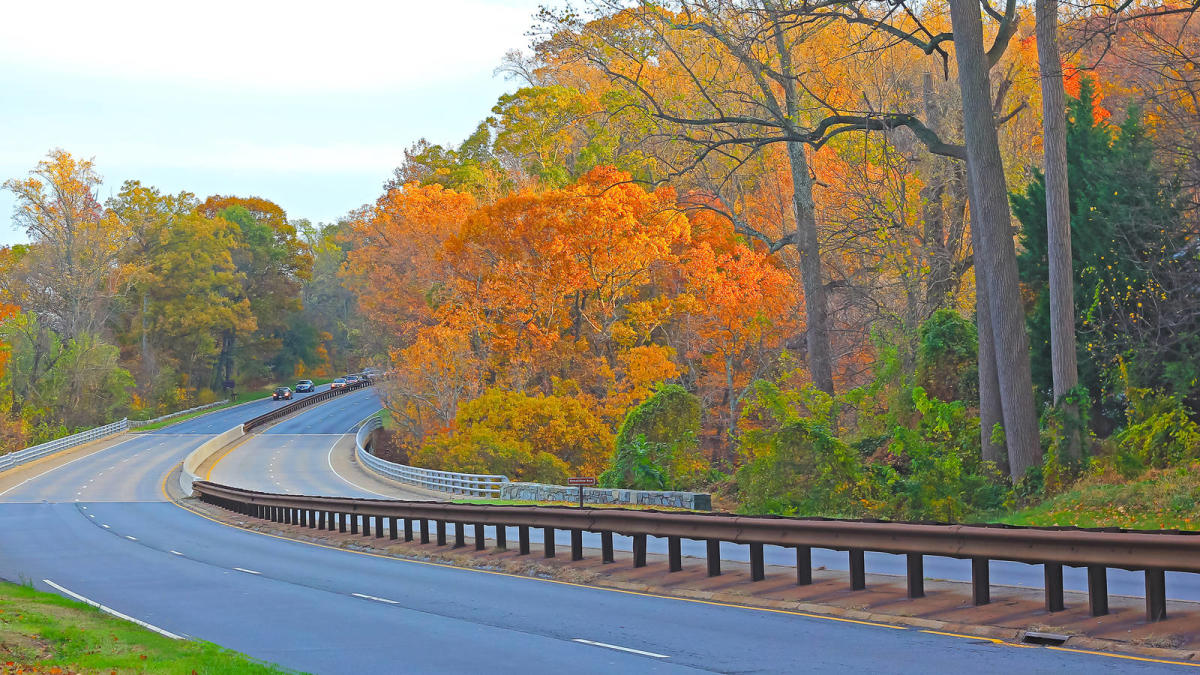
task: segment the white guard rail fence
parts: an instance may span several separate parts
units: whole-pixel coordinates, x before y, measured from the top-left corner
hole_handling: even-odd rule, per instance
[[[0,472],[56,452],[127,431],[130,427],[129,419],[123,419],[115,423],[91,429],[12,453],[0,456]]]
[[[147,420],[130,420],[129,424],[131,428],[138,428],[188,414],[220,406],[229,403],[228,399],[223,400],[171,413]]]
[[[501,475],[473,474],[433,470],[390,462],[379,458],[369,452],[369,437],[373,431],[382,427],[382,422],[379,416],[373,416],[360,427],[356,435],[356,451],[359,461],[365,466],[385,476],[401,482],[417,485],[428,489],[457,494],[484,497],[499,497],[501,485],[509,482],[508,477]]]

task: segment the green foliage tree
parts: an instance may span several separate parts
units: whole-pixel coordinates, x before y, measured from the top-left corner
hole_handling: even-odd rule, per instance
[[[1189,245],[1176,202],[1176,193],[1153,160],[1153,143],[1137,109],[1130,109],[1119,128],[1096,116],[1097,99],[1094,84],[1085,78],[1078,97],[1068,102],[1067,155],[1070,190],[1071,233],[1075,288],[1077,350],[1081,385],[1086,388],[1094,407],[1092,418],[1104,431],[1120,424],[1124,407],[1118,397],[1121,386],[1117,360],[1125,358],[1135,383],[1170,382],[1183,396],[1195,388],[1199,368],[1190,356],[1200,344],[1200,303],[1188,278],[1200,273],[1195,247]],[[1045,281],[1047,274],[1044,178],[1038,173],[1023,194],[1012,195],[1015,214],[1022,224],[1020,265],[1022,281],[1033,300],[1028,310],[1028,325],[1035,347],[1033,364],[1038,395],[1048,403],[1051,384],[1049,346],[1049,298]]]
[[[699,486],[707,469],[707,464],[699,450],[699,437],[701,425],[701,403],[699,398],[681,386],[672,384],[660,387],[644,401],[629,411],[616,435],[614,453],[609,467],[599,479],[602,486],[644,489],[691,489]]]

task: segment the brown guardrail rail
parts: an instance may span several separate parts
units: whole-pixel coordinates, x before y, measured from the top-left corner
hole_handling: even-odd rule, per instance
[[[331,398],[372,385],[371,381],[367,381],[335,389],[329,389],[289,403],[267,413],[254,418],[243,423],[243,431],[248,432],[257,427],[289,415],[299,410],[312,405],[323,402]]]
[[[455,523],[456,546],[462,546],[464,525],[474,525],[476,549],[484,549],[483,526],[496,525],[497,546],[507,548],[505,527],[518,527],[520,554],[530,553],[529,527],[543,528],[545,557],[555,556],[553,530],[570,530],[572,559],[583,559],[582,532],[600,532],[604,562],[614,561],[612,533],[632,536],[634,567],[646,565],[646,536],[667,538],[670,572],[682,570],[680,539],[706,540],[708,574],[719,575],[721,541],[750,545],[751,578],[758,582],[765,577],[763,545],[796,548],[796,583],[811,584],[811,547],[848,551],[851,589],[865,589],[864,552],[869,550],[907,555],[908,596],[924,596],[923,556],[934,555],[972,560],[973,601],[978,605],[990,602],[989,560],[1003,560],[1045,565],[1046,608],[1051,612],[1063,609],[1062,566],[1087,567],[1091,614],[1098,616],[1108,613],[1107,568],[1145,571],[1147,619],[1154,622],[1166,618],[1164,571],[1200,572],[1200,536],[1195,533],[885,522],[647,511],[615,508],[602,509],[546,506],[505,506],[301,496],[264,493],[199,481],[193,486],[201,499],[245,515],[309,527],[358,533],[360,521],[364,536],[370,536],[372,519],[376,537],[382,537],[385,525],[390,523],[390,539],[397,539],[401,520],[405,541],[413,541],[413,521],[421,521],[421,543],[429,543],[430,521],[436,524],[437,544],[446,544],[446,522]]]

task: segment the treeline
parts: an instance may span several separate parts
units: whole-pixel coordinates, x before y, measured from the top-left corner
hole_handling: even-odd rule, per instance
[[[595,0],[579,11],[542,11],[533,55],[511,54],[502,68],[519,84],[463,144],[415,144],[375,205],[356,212],[348,225],[350,283],[364,311],[388,338],[396,373],[386,394],[403,451],[416,463],[441,468],[505,473],[516,479],[559,480],[572,473],[603,474],[607,484],[713,489],[751,509],[789,513],[955,518],[987,513],[1056,490],[1087,472],[1135,475],[1146,468],[1190,461],[1199,455],[1200,367],[1193,356],[1200,347],[1200,138],[1196,107],[1200,78],[1190,60],[1200,39],[1187,5],[1104,9],[1065,18],[1063,30],[1035,36],[1032,9],[1013,4],[984,13],[971,1],[885,14],[856,3],[613,3]],[[1050,42],[1065,53],[1057,85],[1072,101],[1058,110],[1066,126],[1046,125],[1039,62]],[[1059,230],[1047,226],[1047,204],[1069,185],[1069,208]],[[1043,179],[1044,150],[1062,142],[1066,164]],[[1074,309],[1049,299],[1064,284]],[[1054,335],[1069,348],[1051,351]]]
[[[17,198],[13,224],[26,232],[30,242],[0,250],[0,295],[7,312],[0,329],[7,362],[0,385],[5,452],[128,415],[144,418],[217,400],[238,389],[306,374],[327,374],[360,360],[361,321],[338,277],[345,254],[337,240],[338,226],[313,227],[305,221],[289,222],[283,209],[266,199],[214,196],[201,200],[189,193],[167,194],[136,181],[128,181],[104,204],[98,198],[101,180],[92,162],[55,149],[24,178],[9,179],[3,186]]]

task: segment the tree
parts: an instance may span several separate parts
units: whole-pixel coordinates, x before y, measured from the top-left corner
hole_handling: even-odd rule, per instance
[[[1022,479],[1028,470],[1041,462],[1037,420],[1033,404],[1029,341],[1026,333],[1019,289],[1015,249],[1013,244],[1004,168],[1000,154],[988,75],[989,63],[983,47],[983,33],[978,0],[951,0],[950,5],[959,82],[963,104],[963,121],[976,258],[977,287],[982,289],[980,323],[988,320],[992,344],[989,351],[984,344],[985,331],[980,331],[980,361],[987,359],[990,350],[993,355],[1010,472],[1014,479]],[[982,379],[984,368],[981,364],[981,397],[986,384]]]
[[[255,320],[255,333],[247,335],[243,329],[228,326],[221,337],[220,352],[213,377],[214,386],[233,378],[236,356],[241,365],[252,368],[255,375],[265,376],[269,356],[278,349],[290,315],[301,310],[299,294],[303,281],[311,275],[312,257],[282,208],[270,201],[256,197],[211,196],[197,208],[198,213],[209,219],[219,218],[231,224],[235,242],[230,253],[240,275],[242,289],[236,300],[247,300]],[[239,349],[239,334],[243,343]]]
[[[96,195],[101,180],[91,160],[77,160],[62,149],[55,149],[31,171],[28,178],[8,180],[2,186],[15,195],[14,222],[25,230],[32,243],[21,260],[21,268],[11,270],[5,280],[8,293],[17,304],[37,314],[42,325],[68,340],[84,334],[98,332],[111,317],[115,299],[125,281],[119,259],[126,236],[117,221],[106,217]]]
[[[1054,401],[1055,405],[1066,404],[1063,400],[1078,384],[1075,339],[1075,312],[1073,288],[1072,253],[1066,139],[1066,103],[1061,59],[1058,46],[1058,0],[1036,0],[1036,27],[1042,103],[1044,163],[1043,172],[1046,211],[1050,338]],[[1076,458],[1080,455],[1081,442],[1074,424],[1066,446],[1068,454]],[[1076,419],[1079,413],[1075,406],[1067,405],[1066,413]]]

